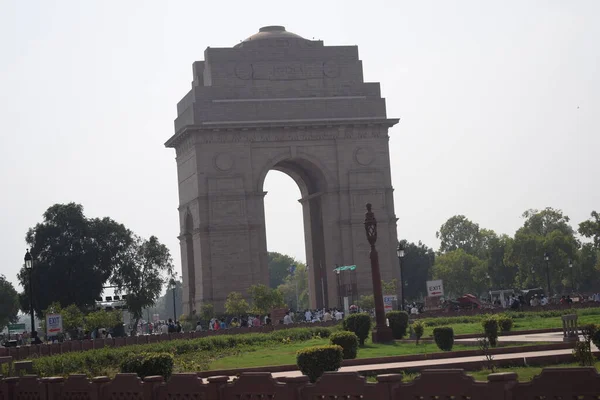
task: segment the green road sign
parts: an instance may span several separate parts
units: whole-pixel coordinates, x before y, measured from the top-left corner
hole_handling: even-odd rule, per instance
[[[9,333],[14,332],[22,332],[26,330],[26,325],[23,323],[19,324],[12,324],[8,325],[8,329]]]

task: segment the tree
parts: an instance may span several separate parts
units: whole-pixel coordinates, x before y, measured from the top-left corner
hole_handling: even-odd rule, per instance
[[[284,279],[284,283],[278,286],[278,290],[282,293],[285,303],[289,305],[289,307],[294,309],[299,310],[308,308],[309,301],[308,294],[308,272],[305,264],[298,262],[295,265],[296,267],[293,275],[288,273],[288,274]]]
[[[361,295],[357,302],[357,305],[363,310],[371,310],[375,308],[375,306],[374,295]]]
[[[69,333],[72,338],[76,338],[78,329],[84,327],[84,314],[76,305],[72,304],[64,308],[57,302],[53,302],[48,308],[43,311],[43,315],[44,319],[43,324],[45,329],[45,318],[47,314],[54,314],[52,313],[60,314],[62,318],[62,324],[64,331]]]
[[[273,309],[278,308],[285,307],[285,302],[282,293],[278,290],[269,288],[261,283],[257,285],[253,285],[247,290],[252,299],[252,312],[256,314],[265,315],[270,313]]]
[[[200,310],[200,314],[201,318],[205,321],[210,321],[215,315],[214,308],[213,304],[207,303],[205,303],[201,305]]]
[[[401,243],[405,250],[405,255],[402,261],[402,275],[404,294],[405,300],[421,298],[427,296],[426,285],[426,281],[430,278],[435,259],[435,252],[430,248],[421,242],[415,243],[409,242],[401,239]]]
[[[385,281],[383,280],[381,281],[382,285],[382,291],[384,295],[391,295],[396,293],[397,284],[397,280],[395,278],[390,281]]]
[[[269,287],[274,289],[285,283],[285,279],[290,273],[288,268],[292,265],[297,265],[302,264],[296,260],[292,257],[280,253],[274,252],[268,252],[268,259],[269,281]]]
[[[105,310],[100,310],[89,313],[85,316],[84,321],[84,329],[91,332],[97,328],[104,328],[108,329],[113,328],[123,323],[122,312],[118,310],[107,311]]]
[[[525,219],[523,226],[517,230],[510,250],[506,258],[519,267],[516,279],[517,286],[523,288],[534,286],[547,286],[547,278],[550,277],[550,291],[554,294],[570,287],[564,285],[570,280],[569,260],[574,260],[578,253],[579,244],[574,235],[574,230],[569,224],[569,218],[563,214],[561,210],[547,208],[543,210],[528,210],[522,215]],[[544,259],[544,254],[548,254],[550,259],[548,265]]]
[[[595,247],[600,250],[600,215],[597,211],[592,211],[590,219],[580,223],[578,232],[583,236],[587,238],[592,238],[594,242]]]
[[[0,275],[0,332],[10,323],[16,322],[18,319],[18,312],[20,308],[18,295],[11,282],[7,281],[4,275]]]
[[[126,253],[132,241],[131,232],[122,225],[108,218],[86,218],[81,205],[73,203],[52,205],[43,215],[43,221],[27,231],[26,241],[30,248],[30,252],[33,257],[33,270],[31,278],[33,285],[33,303],[35,312],[40,314],[54,302],[58,302],[64,307],[73,304],[82,307],[93,305],[102,292],[104,283],[109,279],[114,268]],[[21,307],[24,311],[29,312],[29,286],[30,274],[23,266],[18,275],[21,286],[26,289],[20,296]]]
[[[117,286],[117,292],[127,292],[126,304],[135,321],[135,328],[142,317],[142,309],[154,305],[162,290],[163,285],[166,281],[162,274],[172,275],[173,271],[172,260],[168,248],[159,242],[156,237],[152,236],[147,240],[134,236],[133,242],[129,247],[127,252],[118,263],[111,278],[111,283]]]
[[[457,215],[448,219],[440,228],[436,233],[436,237],[440,239],[440,253],[444,253],[460,249],[464,250],[467,254],[474,255],[480,255],[482,238],[481,237],[479,225],[469,220],[463,215]]]
[[[243,297],[241,293],[237,292],[231,292],[227,297],[225,304],[225,309],[227,314],[234,316],[240,316],[248,314],[249,307],[248,303]]]
[[[488,283],[491,289],[505,289],[512,288],[518,271],[517,265],[511,263],[507,257],[514,240],[507,235],[498,236],[493,230],[481,229],[482,245],[482,253],[483,259],[486,263],[487,267],[487,272],[490,278]]]
[[[460,248],[441,255],[436,258],[433,270],[433,278],[444,280],[444,287],[447,294],[452,294],[459,296],[470,292],[476,295],[487,289],[486,268],[485,262],[477,257],[466,252]]]

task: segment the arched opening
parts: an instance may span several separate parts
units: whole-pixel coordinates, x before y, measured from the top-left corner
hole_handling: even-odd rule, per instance
[[[186,245],[186,253],[187,261],[186,266],[189,285],[188,292],[189,312],[193,313],[195,309],[196,288],[195,281],[195,267],[193,233],[193,219],[190,213],[187,213],[185,220],[185,228],[184,233]]]
[[[274,163],[268,171],[274,171],[265,176],[261,190],[267,193],[264,200],[265,214],[265,222],[267,233],[267,248],[272,251],[288,254],[299,259],[304,259],[308,268],[308,294],[310,307],[327,307],[331,306],[328,301],[326,253],[324,235],[321,196],[326,192],[327,184],[324,174],[313,162],[300,158],[287,159]],[[299,254],[302,242],[304,242],[304,258]],[[302,227],[298,226],[300,219],[303,223]],[[268,192],[273,192],[271,197]]]

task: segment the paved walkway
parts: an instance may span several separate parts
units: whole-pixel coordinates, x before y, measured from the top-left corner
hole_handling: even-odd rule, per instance
[[[437,367],[442,365],[446,368],[452,368],[453,363],[457,365],[472,362],[481,362],[486,360],[484,356],[473,356],[469,357],[461,357],[446,359],[423,360],[406,362],[386,363],[342,367],[339,372],[362,372],[375,371],[387,369],[421,369],[425,367]],[[503,354],[498,354],[493,356],[495,361],[506,360],[514,360],[521,363],[526,364],[528,359],[533,359],[541,357],[572,354],[572,349],[563,349],[561,350],[522,352]],[[504,337],[505,341],[538,342],[562,342],[563,334],[560,332],[556,333],[532,334],[510,336]],[[286,372],[273,373],[273,377],[293,377],[302,375],[300,371],[284,371]],[[598,349],[592,343],[592,351],[598,351]],[[467,341],[473,339],[461,339]]]

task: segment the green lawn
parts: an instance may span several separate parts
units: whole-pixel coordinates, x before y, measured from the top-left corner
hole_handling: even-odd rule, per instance
[[[514,320],[513,331],[520,331],[551,328],[561,328],[562,324],[561,317],[546,317],[533,316],[525,318],[515,318]],[[469,322],[467,323],[451,323],[447,325],[453,327],[455,335],[482,333],[482,327],[481,322]],[[592,314],[588,315],[580,315],[578,319],[578,325],[591,324],[591,323],[600,324],[600,315]],[[426,325],[423,337],[431,337],[434,327]]]
[[[225,355],[224,357],[212,360],[208,365],[208,370],[213,370],[285,365],[295,364],[297,351],[307,347],[329,344],[329,339],[313,339],[308,341],[286,344],[279,344],[268,347],[247,349],[235,355]],[[441,352],[435,343],[428,344],[424,343],[417,345],[411,343],[377,344],[373,344],[368,341],[364,347],[359,348],[358,355],[358,359],[434,353]],[[455,344],[452,351],[469,350],[479,349],[477,346],[470,346],[459,344]]]

